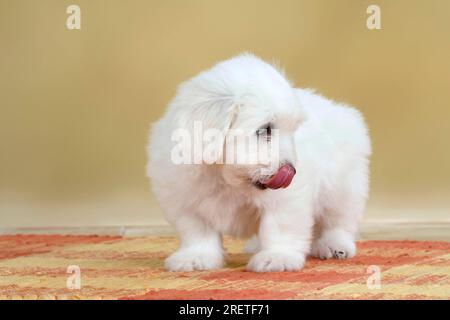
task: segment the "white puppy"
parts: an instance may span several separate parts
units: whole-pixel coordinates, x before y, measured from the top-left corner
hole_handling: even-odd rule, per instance
[[[291,271],[301,269],[308,254],[324,259],[333,258],[349,258],[355,255],[355,236],[368,194],[368,158],[371,153],[370,141],[363,118],[355,109],[326,99],[309,90],[295,89],[276,68],[248,53],[220,63],[182,84],[164,116],[153,126],[148,150],[149,158],[147,172],[152,181],[153,190],[168,219],[179,233],[181,247],[166,260],[166,269],[173,271],[205,270],[223,267],[224,253],[221,240],[222,234],[246,237],[254,236],[247,246],[247,252],[253,253],[247,269],[260,272],[273,271]],[[253,163],[223,163],[224,156],[230,148],[228,136],[231,131],[245,132],[245,137],[278,152],[269,161]],[[214,135],[217,139],[198,137],[197,124],[203,125],[202,130],[216,129],[225,135]],[[194,136],[192,145],[180,149],[178,138],[187,133]],[[213,150],[205,160],[204,146],[213,139]],[[181,149],[184,158],[192,156],[194,164],[177,161]],[[259,150],[240,151],[248,154],[264,152]]]

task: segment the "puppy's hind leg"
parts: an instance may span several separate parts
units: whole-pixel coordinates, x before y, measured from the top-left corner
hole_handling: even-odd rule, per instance
[[[244,249],[244,253],[250,254],[254,254],[260,251],[260,243],[257,235],[256,234],[252,236],[247,242]]]
[[[331,205],[322,213],[318,219],[316,229],[318,231],[311,248],[311,255],[321,259],[327,259],[332,258],[341,259],[352,258],[356,253],[355,237],[358,231],[358,225],[363,213],[367,196],[367,177],[364,171],[355,172],[349,178],[349,184],[342,184],[345,188],[337,195],[335,203]]]
[[[166,269],[170,271],[182,271],[205,270],[217,269],[223,267],[223,249],[221,236],[218,231],[213,229],[199,217],[192,215],[187,215],[177,219],[175,226],[179,234],[180,241],[180,245],[179,249],[167,258],[165,262]]]
[[[328,259],[332,258],[341,259],[352,258],[356,253],[356,248],[355,244],[354,235],[343,227],[330,227],[322,229],[320,236],[314,240],[312,245],[311,252],[311,256],[322,259]]]

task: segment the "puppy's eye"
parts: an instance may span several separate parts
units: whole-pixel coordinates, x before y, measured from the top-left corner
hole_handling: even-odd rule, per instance
[[[265,136],[269,137],[271,136],[271,132],[272,128],[271,124],[268,124],[263,127],[258,129],[256,132],[257,136]]]

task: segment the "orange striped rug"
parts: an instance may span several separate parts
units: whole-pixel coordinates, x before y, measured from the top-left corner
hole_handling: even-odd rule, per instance
[[[0,236],[0,299],[450,299],[450,242],[388,241],[362,241],[358,243],[358,255],[351,260],[326,260],[308,259],[305,268],[298,272],[276,273],[256,273],[244,271],[248,256],[242,253],[243,241],[226,239],[225,244],[228,253],[226,268],[216,271],[167,273],[163,268],[164,258],[177,247],[177,240],[171,236],[133,237],[34,235]]]

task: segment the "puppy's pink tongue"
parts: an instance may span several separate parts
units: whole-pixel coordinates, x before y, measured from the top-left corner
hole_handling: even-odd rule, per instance
[[[290,185],[291,182],[296,172],[295,168],[290,165],[286,164],[279,168],[277,172],[269,178],[268,179],[261,182],[264,185],[268,188],[272,189],[285,188]]]

